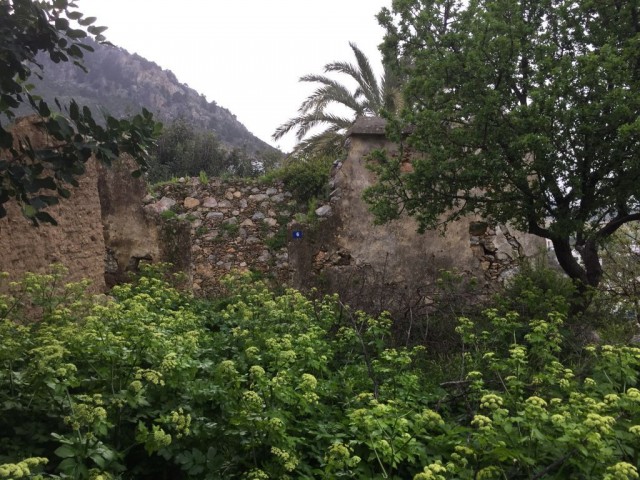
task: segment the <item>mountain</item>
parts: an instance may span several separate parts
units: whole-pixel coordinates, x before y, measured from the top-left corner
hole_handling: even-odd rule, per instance
[[[173,73],[142,57],[115,46],[84,41],[96,50],[85,53],[84,64],[87,74],[71,62],[54,63],[45,56],[38,57],[38,61],[43,67],[43,79],[39,80],[34,74],[30,80],[35,86],[35,91],[53,105],[53,99],[58,98],[63,105],[73,98],[80,104],[89,106],[96,113],[103,109],[113,116],[122,117],[139,112],[143,106],[155,114],[160,121],[167,122],[181,118],[197,128],[207,131],[213,131],[221,142],[231,148],[245,148],[248,154],[273,153],[276,149],[253,135],[229,110],[211,102],[187,85],[179,82]]]

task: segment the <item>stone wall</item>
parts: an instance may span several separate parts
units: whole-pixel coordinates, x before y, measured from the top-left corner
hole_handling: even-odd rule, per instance
[[[181,178],[179,182],[159,187],[155,193],[155,197],[148,197],[145,209],[166,218],[174,217],[190,226],[193,289],[197,295],[209,296],[225,293],[220,280],[231,271],[251,271],[272,281],[273,285],[286,285],[290,276],[285,236],[286,227],[294,212],[295,203],[291,199],[291,194],[284,191],[282,185],[262,185],[249,180],[239,181],[216,179],[204,182],[197,178]]]
[[[443,271],[453,272],[480,285],[476,295],[489,294],[499,286],[501,280],[513,274],[522,258],[536,255],[545,250],[545,243],[536,237],[520,233],[507,226],[489,226],[478,218],[465,218],[449,225],[445,235],[431,230],[418,235],[416,221],[406,216],[385,225],[374,225],[373,217],[362,198],[363,191],[375,182],[374,174],[366,168],[367,154],[376,149],[385,149],[391,155],[397,155],[397,147],[384,138],[384,122],[377,119],[360,119],[350,132],[348,158],[341,164],[337,163],[332,178],[332,192],[329,204],[331,213],[313,227],[292,223],[290,230],[303,231],[302,238],[294,239],[290,234],[289,247],[293,286],[306,289],[321,285],[325,290],[338,292],[346,302],[372,312],[389,310],[396,316],[407,316],[426,311],[434,302],[439,277]],[[409,159],[402,168],[411,168]]]
[[[105,290],[104,271],[105,246],[100,218],[100,200],[97,188],[98,173],[95,162],[89,160],[86,174],[79,178],[79,188],[71,188],[73,201],[63,201],[47,210],[58,222],[57,226],[45,224],[36,227],[22,215],[18,204],[10,202],[6,204],[8,215],[0,221],[0,271],[8,271],[15,279],[27,272],[43,273],[51,263],[62,263],[70,269],[70,280],[77,281],[85,278],[91,280],[94,292]],[[33,117],[28,117],[17,121],[12,130],[15,137],[29,137],[35,148],[46,144],[48,140]]]
[[[332,175],[330,200],[316,210],[318,220],[302,224],[295,222],[296,203],[282,185],[267,185],[252,181],[188,178],[156,188],[153,194],[147,194],[144,182],[131,177],[132,163],[124,158],[109,170],[91,163],[69,200],[50,210],[60,225],[33,227],[12,204],[8,217],[0,221],[0,269],[15,274],[31,271],[43,271],[50,263],[59,262],[70,268],[72,279],[90,278],[97,292],[127,279],[129,272],[136,270],[140,262],[170,261],[187,274],[188,283],[198,295],[211,296],[226,293],[220,279],[234,270],[249,271],[271,280],[273,285],[340,293],[344,302],[373,313],[389,310],[398,318],[422,314],[438,302],[439,279],[443,271],[453,272],[480,285],[473,295],[480,296],[490,293],[515,271],[520,260],[545,251],[545,242],[504,225],[491,226],[477,218],[465,218],[450,225],[445,236],[431,230],[418,235],[414,219],[405,217],[386,225],[376,226],[362,198],[363,191],[376,180],[366,167],[367,157],[373,149],[385,148],[391,155],[397,154],[397,148],[384,138],[384,124],[376,118],[358,121],[351,131],[349,153],[344,163],[336,162]],[[24,121],[16,127],[37,142],[45,142],[36,125]],[[412,168],[408,158],[403,168]]]
[[[57,226],[45,224],[36,227],[21,214],[19,206],[13,201],[6,204],[8,215],[0,221],[0,271],[8,271],[13,278],[19,278],[26,272],[44,272],[52,263],[60,263],[69,269],[69,281],[90,279],[94,292],[102,292],[114,284],[126,280],[130,271],[136,271],[139,261],[170,261],[176,264],[178,269],[190,272],[190,243],[188,226],[175,221],[169,225],[158,216],[144,211],[142,201],[146,193],[146,186],[143,180],[133,178],[130,172],[136,168],[130,159],[122,158],[109,169],[90,159],[87,163],[86,173],[79,178],[79,186],[71,189],[71,197],[46,210],[59,222]],[[50,140],[40,127],[38,117],[32,116],[17,120],[12,129],[15,139],[28,137],[35,148],[49,144]]]

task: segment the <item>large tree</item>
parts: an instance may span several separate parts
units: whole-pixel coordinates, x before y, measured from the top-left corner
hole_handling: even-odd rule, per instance
[[[102,34],[106,27],[96,27],[94,17],[84,17],[72,0],[0,0],[0,219],[7,214],[3,205],[13,197],[21,204],[23,213],[35,222],[41,221],[56,222],[43,208],[58,202],[58,198],[70,196],[66,185],[77,185],[77,177],[84,173],[86,161],[93,155],[100,161],[108,164],[122,153],[130,153],[144,170],[149,148],[161,125],[154,122],[148,110],[126,120],[120,120],[107,115],[99,121],[95,120],[90,109],[79,106],[75,101],[63,107],[56,101],[58,111],[32,93],[28,82],[31,75],[46,76],[37,61],[37,53],[44,53],[54,62],[72,62],[81,69],[84,54],[93,50],[83,39],[90,37],[97,41],[105,41]],[[30,104],[36,114],[40,116],[42,127],[51,139],[51,147],[35,148],[28,138],[15,138],[6,124],[15,117],[14,110],[24,103]]]
[[[367,195],[379,220],[395,219],[403,210],[416,217],[421,229],[440,227],[465,214],[479,214],[495,223],[511,222],[524,231],[551,240],[560,265],[582,290],[598,285],[603,275],[598,252],[606,239],[627,222],[640,220],[640,3],[636,0],[395,0],[391,11],[384,9],[378,17],[387,31],[383,48],[387,60],[407,76],[404,113],[394,131],[402,132],[402,124],[412,126],[405,147],[426,154],[413,162],[413,173],[401,174],[398,161],[382,156],[379,166],[380,182]]]
[[[355,81],[356,88],[352,90],[344,84],[326,75],[311,74],[301,77],[299,81],[314,83],[320,85],[300,106],[298,115],[277,128],[273,136],[276,141],[293,130],[299,143],[294,150],[294,155],[315,154],[335,155],[342,150],[346,132],[358,116],[378,115],[383,109],[394,110],[397,97],[397,83],[394,76],[385,74],[379,79],[375,74],[368,58],[354,43],[349,43],[356,60],[355,64],[347,62],[333,62],[324,66],[324,73],[340,73]],[[317,126],[325,127],[318,133],[309,133]],[[344,113],[336,113],[335,106],[341,106]]]

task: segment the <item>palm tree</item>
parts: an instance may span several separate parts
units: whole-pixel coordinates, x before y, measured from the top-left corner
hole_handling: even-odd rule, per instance
[[[299,79],[303,82],[320,83],[319,88],[302,102],[297,115],[278,127],[272,137],[277,140],[294,130],[298,142],[293,152],[293,156],[300,156],[322,154],[336,155],[342,150],[347,130],[358,117],[378,115],[383,109],[395,110],[397,83],[389,81],[392,77],[386,73],[378,80],[367,57],[354,43],[349,42],[356,59],[356,65],[346,62],[335,62],[325,65],[324,73],[336,72],[347,75],[356,81],[357,86],[354,92],[339,82],[325,75],[305,75]],[[350,110],[349,114],[343,115],[331,113],[328,107],[340,104]],[[307,136],[311,129],[320,125],[327,126],[323,131]]]

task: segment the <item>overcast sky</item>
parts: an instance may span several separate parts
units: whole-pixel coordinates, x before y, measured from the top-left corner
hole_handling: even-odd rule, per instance
[[[297,82],[300,76],[310,73],[322,73],[322,66],[333,61],[354,61],[348,42],[353,41],[367,54],[378,72],[380,57],[377,47],[382,39],[383,31],[374,17],[384,5],[390,8],[391,0],[168,0],[78,0],[79,9],[87,16],[98,17],[96,24],[109,27],[105,34],[112,43],[142,56],[175,73],[179,80],[232,112],[256,136],[288,152],[296,142],[292,134],[276,143],[270,137],[276,127],[295,115],[300,102],[314,90],[312,85]]]

